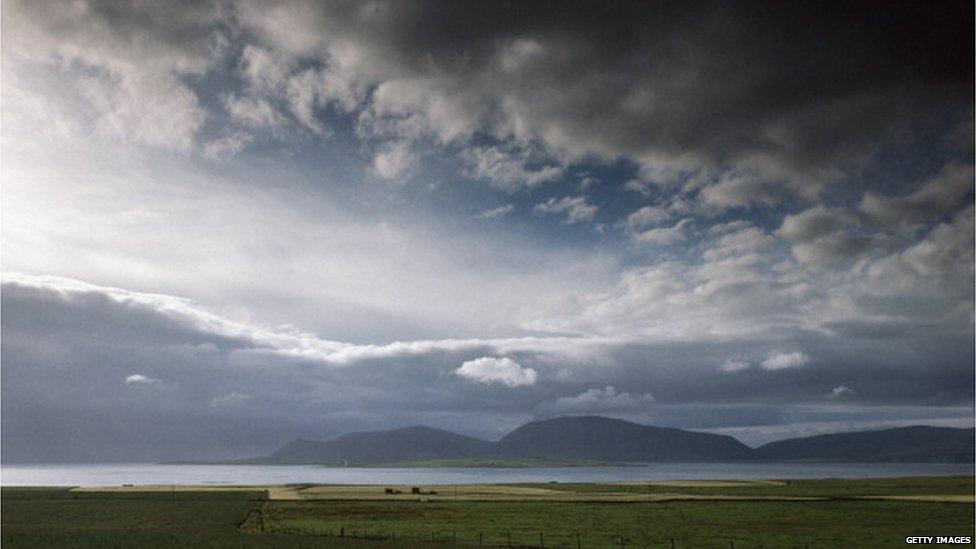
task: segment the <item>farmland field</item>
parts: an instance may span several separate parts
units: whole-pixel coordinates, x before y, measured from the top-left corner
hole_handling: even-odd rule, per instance
[[[134,487],[79,490],[4,488],[2,492],[2,543],[10,547],[324,547],[340,545],[390,547],[483,545],[487,546],[620,547],[679,547],[903,547],[905,536],[926,535],[972,536],[974,530],[973,477],[928,477],[897,479],[692,482],[597,484],[460,485],[420,487],[421,494],[410,494],[410,487],[391,487],[405,493],[390,496],[383,486],[323,486],[311,485],[207,488],[203,487]]]

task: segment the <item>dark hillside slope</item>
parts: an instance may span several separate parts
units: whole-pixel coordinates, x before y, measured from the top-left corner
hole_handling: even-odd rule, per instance
[[[750,459],[754,450],[729,436],[641,425],[621,420],[595,416],[561,417],[561,418],[532,422],[518,428],[498,441],[499,451],[505,455],[561,459],[594,460],[616,462],[708,461],[728,461]]]
[[[831,434],[777,441],[754,450],[729,436],[642,425],[617,419],[595,416],[557,418],[528,423],[514,430],[496,443],[428,427],[417,426],[385,431],[352,433],[327,441],[297,440],[286,445],[266,458],[240,460],[244,463],[371,465],[427,460],[459,460],[485,458],[539,458],[566,461],[597,461],[613,463],[770,461],[859,462],[973,462],[976,430],[918,426],[863,432]]]
[[[830,434],[776,441],[760,447],[756,450],[756,459],[771,461],[797,461],[878,462],[973,462],[976,442],[976,431],[971,429],[919,426],[872,431]]]
[[[481,457],[492,454],[493,444],[486,441],[424,426],[416,426],[386,431],[355,433],[349,434],[327,441],[298,440],[286,445],[271,455],[266,461],[278,463],[333,463],[370,464],[427,459],[448,459]]]

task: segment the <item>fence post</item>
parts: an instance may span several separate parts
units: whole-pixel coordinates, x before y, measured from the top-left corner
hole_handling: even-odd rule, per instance
[[[576,537],[576,543],[577,549],[581,549],[581,541],[579,532],[578,531],[575,533]]]
[[[481,546],[482,546],[483,543],[482,538],[482,534],[479,530],[478,537],[478,545]]]
[[[433,531],[431,533],[431,542],[433,543],[435,540],[435,535]]]
[[[544,548],[545,546],[544,537],[542,532],[539,532],[540,547]]]
[[[675,543],[674,538],[670,538],[670,548],[673,549],[674,549],[675,545]]]
[[[340,530],[340,537],[345,537],[345,531],[344,527],[341,527]]]
[[[511,533],[509,529],[507,532],[506,530],[507,540],[507,545],[510,549],[511,547]]]
[[[621,536],[619,538],[619,543],[621,548],[623,548],[625,547],[625,543],[624,538],[625,537]]]

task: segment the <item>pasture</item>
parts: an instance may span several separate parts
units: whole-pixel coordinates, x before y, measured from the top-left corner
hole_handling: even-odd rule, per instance
[[[521,546],[526,547],[644,547],[675,548],[882,547],[903,546],[905,535],[974,535],[974,477],[923,477],[894,479],[673,482],[614,484],[546,484],[418,486],[422,494],[412,494],[409,486],[324,486],[316,485],[213,487],[139,486],[92,489],[36,489],[2,488],[2,543],[10,547],[300,547],[366,546],[387,547]],[[386,488],[400,490],[401,494],[388,494]]]

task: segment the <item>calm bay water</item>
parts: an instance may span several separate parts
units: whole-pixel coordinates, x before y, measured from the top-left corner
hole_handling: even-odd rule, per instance
[[[250,485],[299,483],[342,484],[452,484],[542,482],[617,482],[712,479],[831,478],[966,475],[974,475],[974,464],[831,463],[827,464],[743,463],[673,463],[619,467],[528,468],[379,468],[249,465],[79,464],[37,465],[3,465],[0,469],[0,484],[7,486],[115,486],[125,484]]]

